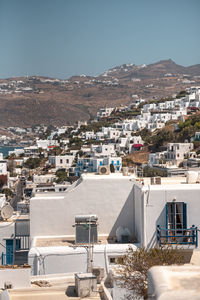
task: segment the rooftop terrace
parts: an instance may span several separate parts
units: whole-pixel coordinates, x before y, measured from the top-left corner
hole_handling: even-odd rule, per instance
[[[35,276],[31,277],[31,287],[23,289],[12,289],[8,290],[11,300],[63,300],[72,299],[76,300],[81,299],[76,296],[75,290],[75,286],[74,275],[70,276],[66,274],[57,274],[55,275]],[[101,298],[99,292],[93,292],[92,295],[84,298],[86,300],[100,300]]]

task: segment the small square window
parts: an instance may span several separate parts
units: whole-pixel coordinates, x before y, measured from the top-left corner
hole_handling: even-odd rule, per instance
[[[116,258],[114,257],[110,257],[110,262],[111,264],[115,264],[116,262]]]

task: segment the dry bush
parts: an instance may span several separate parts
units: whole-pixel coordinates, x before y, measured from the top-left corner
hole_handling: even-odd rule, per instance
[[[184,264],[184,257],[180,253],[178,249],[174,249],[171,247],[168,246],[160,248],[152,248],[148,250],[141,248],[135,251],[130,247],[125,256],[117,262],[122,266],[118,269],[118,273],[120,276],[120,280],[117,282],[120,286],[127,289],[126,299],[137,299],[146,298],[147,294],[147,271],[152,267],[158,265],[163,265]]]

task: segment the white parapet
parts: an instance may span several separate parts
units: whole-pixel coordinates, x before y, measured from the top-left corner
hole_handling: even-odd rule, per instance
[[[0,288],[5,288],[7,284],[12,286],[12,288],[26,288],[31,286],[31,278],[30,280],[31,272],[31,268],[29,267],[19,267],[15,268],[11,267],[3,267],[5,268],[0,268]]]

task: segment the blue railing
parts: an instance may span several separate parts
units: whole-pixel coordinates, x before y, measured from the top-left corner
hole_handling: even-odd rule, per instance
[[[198,247],[198,228],[194,225],[192,225],[192,227],[188,229],[171,229],[161,228],[160,225],[157,225],[157,240],[160,246],[162,245],[169,244],[189,245],[193,245],[196,247]]]
[[[2,265],[6,265],[6,254],[2,252],[1,259],[1,263]]]

